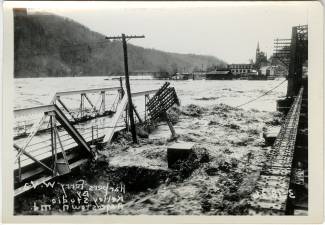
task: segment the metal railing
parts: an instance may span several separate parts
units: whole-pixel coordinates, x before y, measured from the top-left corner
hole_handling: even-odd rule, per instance
[[[111,125],[106,122],[104,117],[102,121],[99,114],[87,121],[83,123],[75,123],[68,118],[70,114],[64,113],[64,107],[59,108],[57,104],[48,105],[16,110],[14,112],[15,118],[21,119],[25,116],[36,115],[42,119],[28,119],[29,124],[27,129],[26,123],[19,121],[18,124],[24,128],[25,138],[14,139],[14,148],[17,153],[15,163],[15,184],[20,183],[38,173],[44,173],[51,177],[55,177],[60,174],[57,165],[63,161],[69,168],[70,161],[74,156],[83,155],[83,157],[90,157],[94,155],[90,147],[92,145],[96,145],[97,141],[102,141],[109,131],[113,133],[119,129],[127,128],[127,115],[126,110],[127,100],[125,95],[123,104],[121,107],[121,96],[119,92],[111,106],[116,109],[120,109],[120,115],[114,115],[109,120],[115,119],[115,124]],[[133,93],[132,96],[136,98],[143,96],[147,97],[157,91],[155,90]],[[140,117],[145,117],[146,109],[137,112]],[[24,191],[19,189],[16,193],[21,193]],[[58,96],[66,96],[67,92],[63,94]],[[80,92],[73,92],[79,94]]]

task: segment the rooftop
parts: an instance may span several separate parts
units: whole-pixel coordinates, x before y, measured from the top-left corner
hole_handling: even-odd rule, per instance
[[[231,71],[227,70],[221,70],[223,71],[217,70],[209,72],[206,74],[211,75],[225,75],[231,73]]]

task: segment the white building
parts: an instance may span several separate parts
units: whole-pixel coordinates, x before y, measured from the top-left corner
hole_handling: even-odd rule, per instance
[[[228,69],[230,70],[232,74],[237,75],[244,74],[248,74],[255,71],[252,69],[254,68],[253,64],[230,64],[229,66],[228,64]]]
[[[259,75],[271,76],[275,76],[275,70],[276,70],[275,66],[264,66],[260,68],[259,71]]]

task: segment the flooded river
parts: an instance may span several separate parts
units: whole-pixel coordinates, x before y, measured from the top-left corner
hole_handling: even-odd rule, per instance
[[[254,81],[242,80],[202,80],[170,81],[171,85],[175,88],[182,105],[195,104],[202,106],[223,103],[234,107],[257,97],[283,81],[283,77],[281,80]],[[104,77],[67,77],[65,78],[29,78],[15,79],[15,97],[14,108],[17,109],[49,104],[56,92],[65,91],[87,89],[110,87],[119,86],[119,80],[109,80]],[[267,95],[241,108],[246,109],[255,109],[263,111],[275,111],[276,107],[276,99],[281,96],[284,96],[286,91],[286,81],[282,85]],[[141,91],[160,88],[165,81],[163,80],[130,80],[132,92]]]
[[[266,130],[275,126],[279,127],[282,116],[276,112],[276,99],[285,95],[287,84],[281,80],[259,81],[233,80],[232,81],[206,80],[169,81],[176,91],[181,103],[181,107],[175,108],[172,114],[175,121],[174,128],[179,136],[177,141],[195,143],[195,151],[197,158],[179,165],[178,169],[170,170],[167,165],[167,147],[175,142],[169,139],[170,133],[167,125],[161,125],[145,139],[140,139],[139,144],[132,144],[130,134],[121,134],[105,150],[101,151],[99,158],[69,176],[55,181],[58,186],[50,190],[43,187],[37,188],[25,196],[15,199],[15,214],[88,214],[160,215],[248,215],[248,201],[258,179],[259,167],[266,159],[265,155],[270,148],[265,148],[262,133]],[[103,77],[81,77],[79,78],[48,78],[16,79],[15,109],[49,104],[55,92],[73,90],[119,86],[119,80],[108,80]],[[107,196],[104,191],[94,192],[87,186],[83,189],[89,192],[87,209],[70,209],[66,211],[62,209],[62,203],[58,204],[55,199],[61,198],[63,194],[59,182],[70,185],[81,181],[91,185],[100,185],[105,186],[109,183],[125,183],[126,192],[123,196],[123,207],[116,209],[110,209],[110,203],[97,201],[98,196]],[[166,81],[160,80],[131,80],[131,86],[132,92],[157,89]],[[53,208],[47,212],[30,210],[35,204],[47,204]],[[273,91],[257,100],[239,108],[235,107],[256,98],[281,83],[283,84]],[[74,191],[69,189],[68,198],[76,198]],[[137,102],[143,103],[143,98]]]

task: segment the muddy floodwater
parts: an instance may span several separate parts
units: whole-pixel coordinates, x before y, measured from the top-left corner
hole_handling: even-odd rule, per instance
[[[115,137],[114,142],[99,152],[98,157],[73,172],[58,179],[49,184],[42,185],[15,199],[15,214],[72,214],[105,215],[109,214],[140,215],[244,215],[248,213],[248,201],[259,175],[259,170],[265,161],[265,156],[270,149],[264,145],[263,131],[281,126],[282,115],[276,112],[276,98],[285,95],[286,83],[267,95],[245,106],[236,108],[236,106],[255,98],[282,82],[282,80],[264,81],[247,81],[243,80],[225,81],[187,80],[189,81],[169,81],[175,89],[181,102],[181,107],[173,107],[169,112],[176,132],[179,136],[177,140],[170,139],[170,131],[163,121],[149,134],[149,138],[140,138],[139,144],[133,144],[130,134],[121,132]],[[16,79],[15,109],[48,104],[55,92],[60,91],[119,86],[119,82],[114,80],[106,80],[102,77],[86,78],[60,78]],[[167,147],[176,142],[187,142],[194,143],[194,152],[187,161],[178,161],[173,169],[169,169],[167,163]],[[132,91],[140,91],[159,88],[165,81],[153,80],[131,80]],[[70,88],[66,83],[71,83]]]
[[[258,81],[238,80],[202,80],[168,81],[176,90],[182,105],[195,104],[202,106],[223,103],[232,106],[236,106],[251,99],[256,97],[280,83],[284,79],[282,78],[279,80]],[[49,104],[56,92],[98,88],[121,86],[118,80],[109,80],[103,77],[67,77],[65,78],[26,78],[14,80],[15,91],[14,108],[17,109],[29,107]],[[286,94],[286,81],[281,86],[262,98],[243,107],[243,109],[253,109],[269,111],[275,111],[276,104],[275,99]],[[165,81],[163,80],[133,80],[131,77],[131,88],[132,92],[141,91],[160,88]]]

